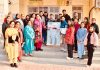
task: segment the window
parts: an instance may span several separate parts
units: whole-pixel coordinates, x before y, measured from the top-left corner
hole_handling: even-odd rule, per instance
[[[100,0],[96,0],[96,7],[99,8],[100,8]]]
[[[39,7],[39,11],[48,12],[48,7]]]
[[[48,12],[48,7],[44,7],[44,12]]]
[[[57,7],[50,7],[50,12],[53,13],[59,12],[59,8]]]
[[[72,10],[82,10],[82,7],[72,7]]]
[[[28,10],[29,13],[34,13],[32,12],[37,13],[40,11],[51,13],[58,13],[59,11],[59,7],[29,7]]]
[[[81,19],[82,19],[83,13],[83,7],[81,6],[73,6],[72,8],[73,14],[74,17],[74,13],[77,12],[78,14],[78,18]]]
[[[34,13],[38,12],[38,7],[29,7],[28,9],[29,13],[31,13],[36,12]]]

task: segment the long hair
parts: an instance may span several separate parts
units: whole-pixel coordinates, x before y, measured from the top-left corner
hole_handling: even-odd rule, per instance
[[[68,29],[70,27],[74,27],[74,23],[73,25],[71,18],[70,20],[67,21],[72,23],[69,25],[68,23]]]
[[[83,18],[87,20],[86,24],[89,24],[89,18],[87,17]]]

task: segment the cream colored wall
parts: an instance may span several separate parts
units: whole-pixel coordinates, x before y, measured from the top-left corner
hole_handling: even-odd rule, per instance
[[[13,13],[12,14],[20,13],[19,12],[19,0],[9,0],[11,1],[11,5],[9,5],[9,11]]]
[[[96,22],[98,25],[100,27],[100,8],[96,8],[92,10],[90,20],[91,22],[91,18],[96,18]],[[94,5],[95,7],[95,0],[91,0],[90,7],[91,9]],[[99,31],[100,29],[99,27]]]
[[[57,0],[43,0],[43,5],[48,6],[57,6]]]
[[[89,7],[90,3],[89,5],[89,0],[84,0],[86,1],[83,0],[83,19],[85,17],[89,17],[89,15],[90,5]]]
[[[72,5],[74,5],[84,6],[83,7],[83,17],[84,17],[88,16],[89,6],[89,1],[88,3],[89,0],[84,1],[82,0],[73,0],[71,5],[67,6],[63,6],[63,5],[60,6],[58,5],[57,0],[52,0],[54,1],[50,0],[44,0],[41,2],[30,2],[32,1],[28,2],[27,0],[26,1],[22,0],[20,0],[20,12],[23,13],[27,14],[28,13],[27,8],[29,6],[58,6],[60,7],[60,11],[61,13],[62,9],[66,9],[68,14],[71,16],[72,16]],[[64,2],[63,0],[62,4]],[[29,5],[28,4],[29,2]]]
[[[0,0],[0,23],[6,15],[7,15],[9,10],[8,9],[8,0]]]
[[[95,9],[93,12],[93,17],[97,19],[98,20],[100,20],[100,9]],[[97,20],[97,22],[98,22],[98,21]],[[100,25],[100,22],[99,23]]]
[[[94,15],[90,18],[96,18],[96,22],[99,26],[100,28],[100,9],[94,9],[92,13]],[[99,28],[99,30],[100,30],[100,29]]]
[[[71,5],[69,6],[60,6],[60,13],[62,13],[62,10],[65,9],[67,14],[69,14],[72,18],[72,6]]]
[[[2,34],[2,26],[4,19],[4,18],[8,13],[8,0],[0,0],[0,37]]]
[[[83,16],[81,17],[85,18],[83,17],[88,17],[89,15],[89,0],[73,0],[72,3],[73,6],[82,6],[83,8]]]
[[[63,6],[66,4],[62,4],[60,5],[58,4],[58,0],[52,0],[54,1],[50,0],[44,0],[41,2],[29,2],[29,0],[10,0],[12,1],[16,1],[16,3],[12,4],[13,5],[9,7],[9,10],[14,13],[19,13],[17,12],[21,13],[26,14],[24,15],[28,14],[28,7],[31,6],[56,6],[60,7],[60,13],[61,13],[63,9],[66,9],[68,14],[71,16],[72,16],[72,6],[82,6],[83,8],[83,18],[86,17],[90,16],[89,15],[89,12],[90,8],[94,6],[94,4],[95,0],[72,0],[72,5],[67,6]],[[99,21],[100,9],[95,9],[97,10],[94,9],[91,14],[91,19],[93,17],[97,19],[97,23],[99,24],[100,20]],[[64,3],[64,0],[63,1],[62,3]]]
[[[30,1],[26,0],[19,0],[19,5],[20,9],[19,7],[19,13],[26,15],[27,15],[28,11],[28,2]]]

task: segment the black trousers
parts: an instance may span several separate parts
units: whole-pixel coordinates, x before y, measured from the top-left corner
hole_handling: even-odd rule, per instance
[[[91,65],[92,63],[93,54],[94,50],[94,46],[91,44],[89,45],[87,45],[88,55],[88,60],[87,65]]]
[[[75,32],[74,37],[74,44],[75,42],[74,46],[76,52],[77,50],[77,37]]]
[[[5,34],[3,34],[4,40],[3,46],[4,46],[3,48],[5,48],[5,39],[6,41]]]
[[[44,44],[46,44],[47,40],[47,30],[46,29],[42,29],[42,36],[44,40]]]
[[[69,58],[73,58],[73,45],[67,44],[68,56]]]

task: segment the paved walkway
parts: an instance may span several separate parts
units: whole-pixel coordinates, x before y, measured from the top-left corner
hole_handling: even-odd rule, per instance
[[[40,52],[38,52],[34,51],[33,56],[34,57],[28,57],[30,56],[24,57],[23,56],[23,61],[20,63],[18,63],[19,67],[17,68],[11,68],[9,65],[5,52],[3,49],[2,44],[3,46],[3,40],[0,40],[0,70],[100,70],[100,47],[97,48],[94,53],[93,63],[92,67],[88,68],[86,67],[87,59],[81,60],[77,59],[77,55],[78,54],[74,53],[74,59],[69,61],[70,60],[66,60],[67,52],[64,52],[60,51],[60,47],[47,47],[49,46],[43,47],[44,51]]]

